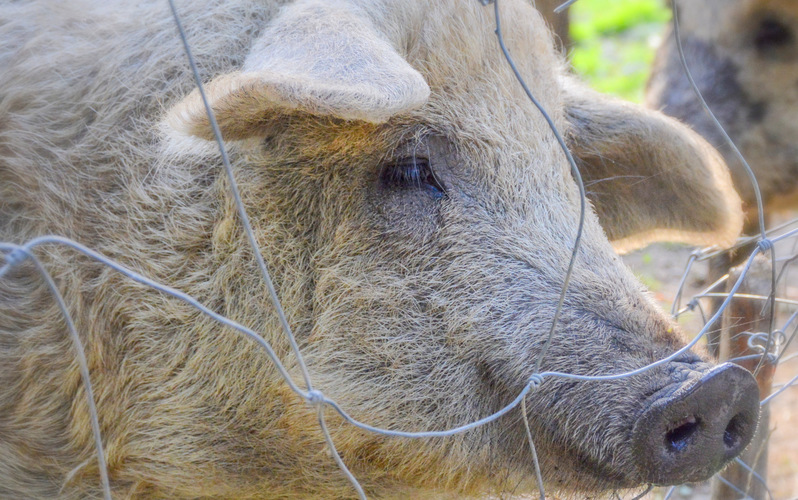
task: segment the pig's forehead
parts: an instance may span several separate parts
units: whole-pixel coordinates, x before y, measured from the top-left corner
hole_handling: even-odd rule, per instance
[[[357,0],[362,2],[380,30],[411,64],[424,75],[430,87],[450,86],[453,78],[496,78],[509,80],[513,77],[500,50],[495,31],[494,5],[484,5],[478,0],[423,0],[403,1],[393,0],[375,3],[371,0]],[[552,36],[541,16],[527,0],[501,0],[500,15],[506,45],[527,78],[534,80],[544,76],[550,77],[561,68],[561,59],[555,49]]]

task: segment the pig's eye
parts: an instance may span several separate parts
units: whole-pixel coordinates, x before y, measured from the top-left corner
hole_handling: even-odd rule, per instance
[[[446,191],[443,185],[435,175],[427,158],[416,156],[404,157],[391,162],[383,167],[380,177],[380,181],[383,188],[395,190],[404,190],[417,189],[424,190],[436,198],[440,198],[446,195]]]
[[[793,33],[789,26],[773,18],[766,18],[760,23],[753,40],[756,47],[759,51],[764,51],[785,46],[789,44],[793,41]]]

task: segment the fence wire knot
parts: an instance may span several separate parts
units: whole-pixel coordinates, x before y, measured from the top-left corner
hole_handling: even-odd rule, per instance
[[[757,246],[764,252],[766,252],[772,250],[774,245],[772,240],[767,238],[763,238],[758,241]]]
[[[686,305],[687,309],[691,311],[694,311],[699,304],[699,302],[698,298],[692,298]]]
[[[770,334],[763,332],[756,333],[744,332],[744,334],[749,336],[747,343],[749,349],[764,354],[768,345],[770,344],[770,351],[768,355],[773,355],[778,352],[779,348],[786,340],[786,334],[780,330],[775,330]],[[768,341],[772,338],[772,342]]]
[[[317,408],[322,406],[325,402],[326,398],[322,392],[318,390],[310,390],[307,394],[306,398],[309,404]]]
[[[535,374],[531,375],[528,380],[528,384],[532,389],[536,389],[540,386],[543,381],[543,376],[540,374]]]
[[[28,252],[21,248],[18,248],[5,255],[6,263],[10,266],[15,266],[19,264],[28,258]]]

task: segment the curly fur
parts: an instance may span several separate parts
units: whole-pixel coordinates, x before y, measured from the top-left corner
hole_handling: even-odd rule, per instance
[[[798,125],[795,120],[798,98],[798,4],[789,0],[719,0],[681,1],[676,3],[680,14],[682,39],[687,61],[696,82],[708,104],[750,165],[755,173],[768,212],[798,207]],[[673,33],[669,30],[657,54],[646,92],[646,105],[678,118],[691,126],[721,151],[730,167],[735,187],[743,199],[747,216],[747,233],[756,232],[757,206],[751,181],[738,159],[700,105],[685,75],[680,63]]]
[[[578,213],[578,193],[562,153],[539,113],[532,108],[500,54],[493,32],[492,11],[473,1],[357,2],[204,1],[179,4],[195,54],[226,134],[234,167],[259,242],[317,387],[357,418],[381,427],[414,430],[440,429],[478,419],[504,405],[521,389],[545,340],[571,251]],[[264,334],[296,377],[297,365],[280,330],[237,217],[204,116],[198,111],[192,80],[165,1],[5,2],[0,12],[0,240],[19,242],[50,232],[73,238],[142,273],[186,292],[215,310]],[[353,491],[328,455],[312,409],[287,388],[256,346],[180,304],[65,249],[50,247],[40,253],[66,298],[87,350],[114,493],[118,498],[349,498]],[[502,1],[507,43],[536,95],[568,134],[594,179],[639,165],[647,178],[663,173],[699,182],[716,217],[710,225],[689,218],[683,197],[649,209],[642,223],[623,222],[649,201],[641,188],[590,207],[582,246],[558,327],[542,369],[597,374],[637,368],[682,346],[682,335],[619,260],[604,232],[621,241],[645,229],[641,245],[659,234],[726,241],[740,230],[740,210],[722,163],[702,140],[670,119],[591,94],[569,80],[541,18],[525,1]],[[22,264],[0,282],[0,497],[81,498],[99,497],[95,454],[80,377],[62,318],[32,267]],[[343,458],[371,496],[459,496],[534,489],[531,461],[519,415],[516,411],[494,424],[449,439],[401,440],[361,432],[328,415],[333,438]],[[641,477],[627,439],[644,397],[671,378],[665,367],[628,380],[598,385],[549,380],[529,399],[528,408],[547,486],[566,494],[638,485]],[[418,189],[391,189],[379,183],[380,171],[404,151],[424,151],[448,193],[440,200]],[[294,38],[304,17],[326,27]],[[364,81],[373,99],[365,103],[350,87]],[[324,52],[350,50],[350,56],[325,65]],[[278,59],[268,50],[276,36],[286,44]],[[625,116],[606,137],[602,132],[614,116]],[[351,30],[330,29],[338,15]],[[340,84],[319,90],[331,78]]]

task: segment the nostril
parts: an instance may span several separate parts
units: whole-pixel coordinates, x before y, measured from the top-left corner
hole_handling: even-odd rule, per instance
[[[668,431],[666,432],[665,439],[665,444],[668,450],[672,452],[680,451],[687,447],[691,437],[695,434],[699,427],[699,421],[693,416],[691,416],[686,418]]]
[[[724,443],[728,449],[732,449],[737,448],[741,441],[744,430],[744,417],[740,412],[730,420],[725,429],[723,439]]]
[[[749,443],[756,429],[759,409],[759,395],[757,382],[747,370],[736,365],[724,364],[710,369],[697,380],[693,375],[683,382],[666,386],[651,397],[652,402],[646,401],[645,410],[637,417],[632,430],[632,445],[638,474],[646,481],[660,486],[702,481],[710,477],[742,451]]]

